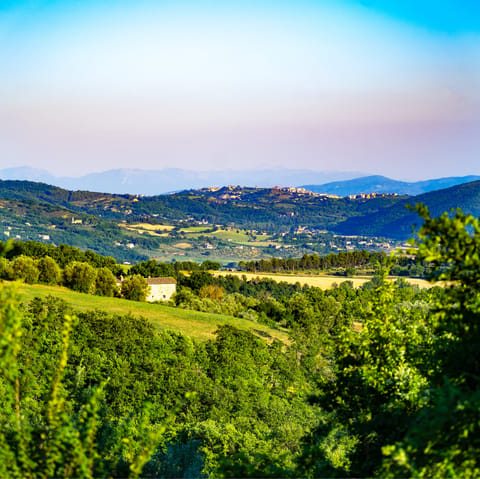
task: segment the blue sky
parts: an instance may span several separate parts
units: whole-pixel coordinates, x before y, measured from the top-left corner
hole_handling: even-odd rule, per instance
[[[336,0],[210,1],[85,0],[81,1],[0,1],[0,167],[28,165],[47,169],[60,175],[74,175],[120,167],[155,168],[175,167],[202,169],[291,167],[319,170],[361,171],[406,179],[473,174],[480,174],[480,3],[475,0],[439,1]]]

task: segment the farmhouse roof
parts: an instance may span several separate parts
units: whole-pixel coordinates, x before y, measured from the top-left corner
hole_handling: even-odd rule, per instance
[[[176,280],[174,278],[168,277],[159,277],[155,278],[148,278],[146,279],[148,284],[150,285],[169,284],[176,284]]]

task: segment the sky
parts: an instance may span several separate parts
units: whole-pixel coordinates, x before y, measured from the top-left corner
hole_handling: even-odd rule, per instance
[[[116,168],[164,169],[172,167],[199,170],[275,168],[299,168],[320,171],[358,171],[409,180],[480,174],[480,2],[476,0],[223,0],[40,0],[0,0],[0,169],[25,165],[49,170],[53,174],[74,176]]]

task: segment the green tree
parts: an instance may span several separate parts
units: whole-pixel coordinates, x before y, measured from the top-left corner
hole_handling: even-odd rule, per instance
[[[22,255],[15,258],[12,263],[12,267],[13,279],[18,280],[22,280],[27,283],[32,284],[38,282],[39,276],[39,270],[34,259],[27,256]]]
[[[209,260],[205,260],[201,265],[201,268],[206,271],[213,270],[215,270],[216,271],[221,269],[222,265],[221,263]]]
[[[149,286],[145,278],[139,275],[132,275],[134,276],[129,276],[124,279],[121,286],[121,295],[126,299],[137,301],[145,301],[149,292]]]
[[[386,279],[391,262],[387,261],[377,276],[373,286],[361,291],[364,301],[357,317],[357,328],[348,322],[341,324],[332,346],[332,376],[324,375],[317,379],[321,388],[319,403],[331,415],[306,442],[303,459],[307,471],[306,475],[327,477],[331,475],[373,477],[383,460],[382,447],[403,437],[408,427],[408,422],[424,405],[428,399],[429,377],[432,366],[428,354],[433,346],[433,328],[427,309],[407,302],[400,302],[402,291]]]
[[[118,290],[117,286],[117,282],[115,277],[110,269],[106,267],[103,267],[98,269],[96,273],[95,284],[95,294],[97,295],[110,297],[115,295]]]
[[[214,276],[206,271],[202,271],[198,272],[192,272],[190,276],[184,280],[187,286],[191,288],[195,293],[198,293],[202,287],[209,285],[213,285],[215,282]]]
[[[96,270],[88,263],[74,261],[66,266],[64,273],[64,282],[66,286],[76,291],[86,293],[94,293],[94,285],[96,277]]]
[[[175,266],[174,264],[166,263],[160,263],[152,259],[146,261],[138,263],[128,270],[128,275],[133,275],[138,274],[144,277],[160,277],[167,276],[167,277],[176,275]]]
[[[39,282],[53,285],[60,284],[62,277],[62,273],[60,268],[54,259],[48,256],[44,256],[38,260],[37,265],[39,272]]]
[[[435,310],[435,346],[431,355],[431,363],[436,365],[429,394],[431,399],[409,422],[409,427],[403,439],[382,449],[386,457],[380,474],[391,477],[405,476],[416,477],[480,477],[480,361],[478,353],[480,349],[480,224],[478,219],[458,211],[453,215],[445,213],[437,218],[432,218],[426,207],[417,204],[417,210],[425,221],[418,234],[417,259],[431,263],[430,276],[431,280],[445,280],[449,282]]]
[[[77,378],[74,389],[69,379],[69,351],[78,349],[79,344],[72,348],[76,320],[66,313],[66,306],[51,296],[45,300],[35,299],[27,313],[20,305],[19,299],[13,288],[0,286],[0,424],[0,477],[23,478],[82,477],[138,477],[153,451],[159,443],[165,427],[162,423],[151,425],[146,410],[136,409],[133,420],[119,421],[108,416],[105,407],[105,377],[92,388],[83,388],[83,395],[72,394],[79,385],[81,368],[76,368]],[[80,401],[71,400],[73,396],[82,396]]]
[[[0,257],[7,257],[8,253],[13,249],[14,243],[11,239],[5,242],[1,241],[0,242]]]
[[[0,256],[0,279],[10,280],[13,278],[13,274],[11,261],[5,258]]]

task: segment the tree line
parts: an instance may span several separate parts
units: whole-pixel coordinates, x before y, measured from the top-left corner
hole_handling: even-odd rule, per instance
[[[364,250],[357,250],[344,252],[332,253],[322,256],[315,253],[311,255],[305,254],[300,258],[285,258],[273,257],[269,259],[264,259],[248,261],[240,261],[238,265],[240,269],[249,272],[257,272],[290,273],[298,271],[332,271],[346,276],[353,275],[359,270],[363,272],[372,271],[376,269],[386,256],[386,252],[371,252]],[[425,274],[425,265],[419,263],[415,258],[402,255],[397,255],[391,267],[392,274],[402,276],[423,277]]]
[[[102,256],[90,251],[83,252],[76,248],[64,245],[58,247],[32,242],[9,242],[0,244],[0,280],[16,280],[31,284],[62,285],[79,292],[109,297],[121,297],[132,300],[143,301],[148,297],[149,286],[146,280],[140,275],[132,274],[119,282],[114,272],[120,277],[123,270],[112,258]],[[58,258],[63,266],[62,268],[54,258]],[[47,255],[52,253],[54,257]]]
[[[292,258],[281,258],[273,257],[269,259],[263,259],[238,263],[240,268],[249,272],[286,272],[320,270],[328,270],[332,268],[353,268],[361,266],[375,267],[386,256],[384,252],[369,252],[365,250],[357,250],[349,252],[332,253],[322,257],[317,254],[304,254],[300,259]]]
[[[144,277],[172,277],[177,278],[182,271],[192,272],[216,270],[221,269],[222,265],[221,263],[209,260],[199,263],[191,261],[180,261],[169,263],[161,262],[151,259],[138,263],[128,270],[128,274],[138,274]]]
[[[87,262],[73,261],[61,269],[53,258],[46,256],[36,259],[21,254],[10,261],[0,257],[0,279],[14,281],[20,281],[30,284],[36,284],[59,285],[67,287],[74,291],[108,297],[120,297],[131,300],[144,301],[148,297],[149,286],[145,278],[139,275],[131,275],[119,281],[107,266],[96,268]]]

